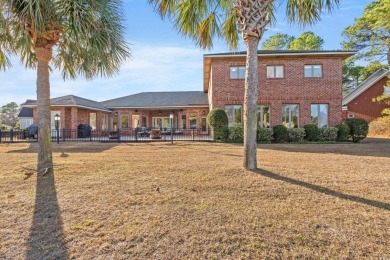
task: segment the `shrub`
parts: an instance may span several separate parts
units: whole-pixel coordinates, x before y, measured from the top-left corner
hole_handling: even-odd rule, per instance
[[[263,142],[270,143],[273,139],[273,135],[274,133],[272,128],[260,128],[258,129],[257,130],[257,142]]]
[[[337,141],[339,142],[343,142],[348,141],[349,137],[350,129],[348,125],[344,123],[340,123],[342,124],[336,125],[336,127],[338,130],[337,137]]]
[[[348,126],[349,126],[350,130],[350,135],[352,138],[353,142],[357,143],[358,142],[361,140],[362,140],[367,136],[369,128],[368,123],[367,121],[361,118],[349,118],[345,121]]]
[[[292,128],[288,129],[288,138],[290,142],[301,142],[303,141],[306,134],[304,128]]]
[[[283,142],[287,140],[288,133],[288,129],[283,125],[275,125],[273,128],[273,133],[274,141],[277,142]]]
[[[210,126],[212,129],[212,137],[214,141],[226,142],[228,138],[228,118],[225,111],[217,108],[210,111],[207,117],[207,121]]]
[[[331,127],[327,128],[321,128],[319,129],[318,140],[321,141],[336,141],[336,140],[338,136],[338,128],[334,127]]]
[[[390,136],[390,116],[385,116],[376,119],[370,122],[369,127],[369,136],[376,137],[385,137],[389,138]]]
[[[237,126],[235,127],[231,127],[229,128],[228,141],[234,143],[243,143],[244,139],[244,134],[243,127],[241,126]]]
[[[304,126],[305,131],[306,135],[306,139],[309,141],[317,141],[319,133],[318,126],[314,124],[308,124]]]

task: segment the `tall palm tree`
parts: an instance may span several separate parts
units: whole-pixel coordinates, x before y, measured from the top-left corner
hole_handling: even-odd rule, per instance
[[[96,76],[110,76],[118,72],[121,64],[125,59],[130,57],[130,52],[123,36],[123,15],[120,9],[122,2],[118,0],[85,0],[81,1],[67,0],[0,0],[0,69],[4,69],[10,66],[9,55],[18,55],[26,67],[37,69],[37,101],[39,137],[38,164],[38,172],[44,170],[51,172],[53,171],[50,122],[50,65],[60,70],[64,79],[69,78],[73,79],[80,75],[90,79]]]
[[[244,160],[243,164],[246,169],[252,170],[257,168],[256,141],[256,117],[255,112],[258,99],[258,60],[257,51],[259,42],[267,27],[274,19],[273,13],[277,4],[287,4],[286,15],[289,22],[296,22],[301,25],[313,24],[320,19],[320,15],[325,12],[331,12],[333,8],[338,6],[341,0],[149,0],[149,3],[153,5],[155,9],[163,18],[167,17],[172,19],[177,30],[184,35],[193,39],[199,47],[205,49],[213,47],[213,39],[219,38],[227,42],[232,49],[236,49],[238,45],[239,31],[247,48],[246,67],[244,107]]]

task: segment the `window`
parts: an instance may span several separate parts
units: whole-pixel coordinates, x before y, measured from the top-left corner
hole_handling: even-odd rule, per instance
[[[186,115],[184,114],[182,115],[181,116],[181,122],[180,126],[182,129],[186,129],[186,122],[187,124],[186,119]]]
[[[197,127],[197,119],[196,114],[190,114],[189,121],[190,129],[196,129]]]
[[[284,66],[267,66],[267,78],[283,78],[284,76]]]
[[[230,67],[230,79],[245,79],[246,67],[244,66],[239,66],[235,67]]]
[[[287,104],[282,106],[282,117],[283,125],[284,125],[288,128],[298,128],[299,126],[299,105],[291,104]]]
[[[133,128],[137,128],[140,127],[140,120],[139,115],[132,115],[132,126]]]
[[[228,117],[228,126],[231,127],[232,127],[243,124],[242,123],[242,106],[240,105],[229,105],[225,106],[225,111]]]
[[[104,130],[108,129],[108,116],[107,114],[103,114],[102,117],[102,129]]]
[[[206,117],[202,117],[201,120],[201,129],[203,132],[207,131],[207,118]]]
[[[385,88],[384,86],[384,94],[390,96],[390,86],[386,86]]]
[[[304,75],[306,78],[317,77],[322,77],[322,65],[305,65],[304,68]]]
[[[125,129],[128,128],[129,128],[129,116],[127,115],[121,115],[121,128]]]
[[[92,129],[92,130],[96,130],[96,124],[97,126],[96,121],[96,113],[90,113],[89,116],[89,122]]]
[[[257,119],[257,127],[260,128],[269,128],[270,126],[270,112],[269,105],[261,105],[257,107],[257,113],[256,111]]]
[[[320,128],[327,128],[328,126],[328,104],[311,104],[311,124],[315,124],[316,125]]]
[[[354,118],[354,114],[348,114],[348,118]]]

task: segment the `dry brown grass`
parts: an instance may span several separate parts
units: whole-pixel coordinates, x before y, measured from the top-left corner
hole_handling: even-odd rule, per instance
[[[36,146],[26,144],[0,145],[0,259],[69,258],[80,259],[164,259],[205,258],[209,259],[266,258],[358,259],[365,258],[381,259],[390,257],[390,140],[369,139],[360,144],[315,145],[278,144],[272,145],[260,145],[258,156],[261,170],[252,173],[242,169],[242,145],[180,142],[172,146],[166,143],[130,144],[72,143],[54,145],[55,165],[55,181],[48,175],[36,183],[36,174],[24,181],[24,173],[35,166]],[[36,184],[41,189],[36,196]]]

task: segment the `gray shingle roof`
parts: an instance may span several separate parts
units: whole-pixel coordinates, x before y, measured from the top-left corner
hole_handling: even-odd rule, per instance
[[[196,106],[208,106],[208,95],[202,91],[189,91],[185,92],[144,92],[114,99],[101,102],[104,106],[108,108],[123,107],[140,108],[155,107],[173,107]]]
[[[18,115],[19,118],[32,118],[33,116],[33,109],[28,107],[22,107],[22,108]]]
[[[111,111],[108,109],[99,102],[87,99],[72,95],[66,95],[68,96],[63,96],[55,98],[52,98],[50,101],[51,105],[56,106],[76,106],[89,108],[93,109],[107,111]],[[36,105],[36,100],[28,100],[22,105]]]

